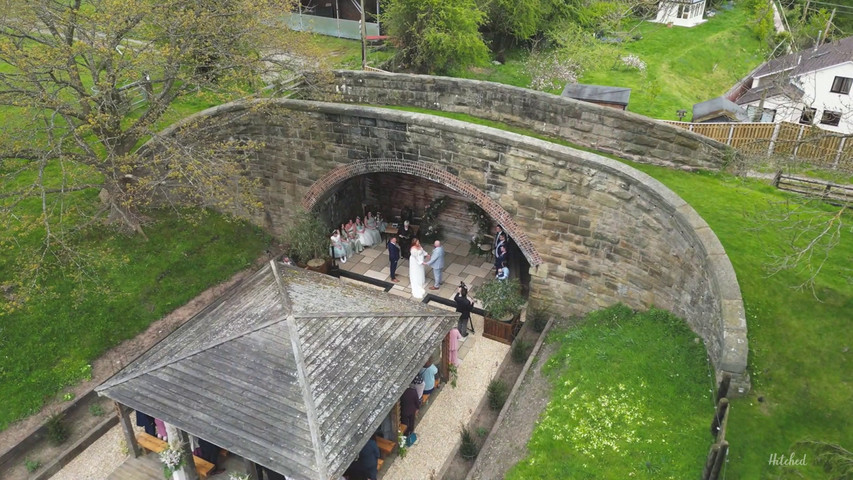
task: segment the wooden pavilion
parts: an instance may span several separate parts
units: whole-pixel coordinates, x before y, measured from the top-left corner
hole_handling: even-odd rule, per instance
[[[274,261],[235,286],[178,329],[95,390],[117,402],[130,451],[139,453],[127,413],[130,408],[157,417],[180,431],[204,439],[238,455],[248,461],[292,478],[325,480],[338,479],[391,410],[425,361],[438,347],[456,321],[456,314]]]

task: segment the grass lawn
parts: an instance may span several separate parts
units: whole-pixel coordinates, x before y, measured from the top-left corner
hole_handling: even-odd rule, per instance
[[[579,79],[579,83],[628,87],[632,89],[628,110],[654,118],[677,120],[676,110],[685,109],[688,113],[686,118],[689,122],[693,104],[713,98],[724,93],[748,72],[764,61],[766,48],[748,29],[749,18],[745,8],[739,5],[733,11],[722,11],[705,23],[692,28],[674,27],[648,22],[642,23],[636,31],[642,35],[642,40],[629,42],[613,49],[613,58],[602,58],[595,68],[587,71]],[[469,69],[461,72],[454,72],[454,76],[499,82],[527,88],[532,77],[525,71],[527,52],[515,51],[508,55],[503,65]],[[630,54],[638,55],[647,65],[646,72],[617,67],[618,58]],[[551,93],[560,94],[562,90]]]
[[[550,376],[553,386],[551,400],[539,420],[527,447],[529,455],[509,472],[507,479],[540,479],[647,478],[680,480],[700,477],[702,467],[701,459],[707,452],[711,442],[708,425],[713,415],[713,382],[704,346],[682,320],[660,309],[636,313],[621,304],[591,313],[580,324],[551,332],[546,341],[559,343],[559,349],[548,359],[543,371]]]
[[[795,443],[805,440],[835,441],[850,450],[853,446],[853,338],[849,333],[853,308],[853,243],[848,226],[840,243],[832,250],[815,286],[815,291],[795,289],[808,277],[806,271],[786,271],[770,276],[767,268],[774,256],[784,253],[791,240],[791,232],[785,230],[785,222],[773,222],[786,200],[799,198],[775,189],[765,183],[716,173],[691,173],[622,160],[662,182],[691,204],[710,225],[724,246],[736,271],[746,307],[750,346],[749,369],[752,375],[753,391],[748,397],[733,402],[727,437],[731,445],[726,479],[771,479],[785,473],[781,467],[767,465],[771,454],[807,453]],[[543,136],[496,122],[474,118],[467,115],[410,108],[400,109],[433,114],[493,127],[548,140]],[[813,463],[794,472],[795,478],[828,478]],[[825,205],[814,207],[822,214],[837,212],[834,207]],[[849,211],[841,218],[845,225],[850,225],[853,219]],[[571,147],[568,141],[550,140]]]
[[[732,402],[727,438],[731,445],[726,479],[773,479],[785,473],[782,467],[767,465],[771,454],[808,453],[795,442],[814,440],[838,443],[850,450],[853,445],[853,343],[850,315],[853,310],[853,241],[848,228],[840,244],[831,251],[828,262],[816,283],[815,292],[792,288],[805,280],[805,272],[787,271],[769,277],[766,267],[774,254],[782,253],[791,235],[771,221],[779,203],[789,196],[761,182],[741,179],[722,174],[678,172],[648,165],[633,165],[661,181],[691,204],[710,225],[723,244],[735,268],[745,302],[749,331],[749,367],[754,388],[748,397]],[[807,467],[788,467],[791,478],[829,478],[814,464],[815,454],[809,453]],[[848,226],[853,219],[848,212],[843,219]],[[832,211],[827,205],[823,210]]]
[[[52,269],[37,295],[30,299],[22,309],[0,313],[0,399],[0,431],[13,421],[36,412],[65,385],[70,385],[89,375],[91,362],[111,347],[141,332],[152,322],[185,303],[211,285],[225,280],[238,271],[250,265],[269,243],[269,237],[258,229],[239,222],[232,222],[217,214],[207,214],[196,224],[180,220],[175,215],[164,212],[150,212],[156,222],[146,228],[148,242],[137,236],[126,236],[105,228],[90,229],[75,243],[79,253],[78,259],[97,258],[87,271],[83,282],[49,262]],[[0,260],[0,278],[10,278],[15,262],[8,256]]]

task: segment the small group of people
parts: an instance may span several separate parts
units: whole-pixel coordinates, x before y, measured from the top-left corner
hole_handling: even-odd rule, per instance
[[[431,267],[433,272],[433,285],[428,288],[431,290],[437,290],[441,287],[442,273],[444,266],[444,249],[439,240],[434,241],[434,250],[428,254],[421,245],[418,238],[405,239],[410,246],[408,250],[408,255],[405,254],[404,240],[398,235],[390,239],[387,245],[389,256],[391,282],[399,283],[396,273],[397,267],[401,257],[409,260],[409,270],[410,284],[414,298],[423,299],[426,293],[426,267]]]
[[[222,448],[201,438],[193,437],[195,446],[192,451],[193,455],[203,459],[214,465],[211,475],[216,475],[225,471],[221,464],[222,458],[220,454]],[[161,420],[140,411],[136,411],[136,425],[143,428],[146,433],[164,440],[168,440],[165,423]],[[277,480],[277,477],[267,477],[271,480]]]
[[[374,216],[372,212],[368,212],[363,222],[359,215],[354,220],[350,219],[348,223],[342,223],[339,229],[333,230],[330,238],[332,254],[334,258],[339,259],[342,263],[346,263],[348,257],[361,252],[365,249],[382,242],[381,233],[385,231],[387,224],[382,218],[378,211]]]
[[[407,445],[413,445],[418,437],[414,434],[416,419],[423,402],[424,395],[431,395],[434,391],[436,387],[436,379],[439,372],[437,366],[433,363],[433,359],[429,358],[404,392],[400,400],[400,420],[401,424],[407,426],[403,433],[406,438]]]
[[[496,229],[493,254],[495,259],[494,265],[495,267],[495,275],[497,280],[505,280],[509,278],[509,270],[508,266],[509,258],[507,247],[507,238],[503,230],[499,224]]]

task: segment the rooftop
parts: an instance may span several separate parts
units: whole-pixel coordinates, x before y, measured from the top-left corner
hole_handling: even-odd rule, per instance
[[[101,386],[96,391],[134,409],[145,412],[288,477],[326,480],[339,477],[394,405],[417,371],[456,321],[455,314],[319,274],[272,262],[239,284]]]

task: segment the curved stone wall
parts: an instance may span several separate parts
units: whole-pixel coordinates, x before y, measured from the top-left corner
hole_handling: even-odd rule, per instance
[[[284,231],[295,207],[333,189],[370,159],[393,159],[386,164],[389,172],[412,173],[425,165],[467,182],[509,213],[527,235],[531,251],[542,262],[531,268],[531,300],[549,302],[563,314],[579,314],[621,301],[634,308],[661,307],[685,318],[693,330],[703,338],[717,373],[731,372],[736,387],[748,388],[746,323],[741,296],[733,268],[715,234],[690,206],[658,181],[622,163],[593,154],[498,130],[428,115],[366,107],[295,100],[277,100],[263,108],[238,102],[210,109],[186,120],[203,124],[206,119],[229,117],[229,128],[210,128],[209,135],[214,139],[249,138],[264,143],[249,168],[261,181],[266,213],[256,220],[278,235]],[[162,135],[180,135],[180,125],[175,125]]]
[[[448,77],[363,71],[334,71],[335,84],[323,89],[306,89],[303,94],[314,100],[332,100],[371,105],[401,105],[469,114],[473,116],[505,123],[534,131],[541,134],[561,138],[583,147],[609,153],[638,162],[694,169],[717,170],[724,166],[726,157],[734,155],[734,151],[729,147],[706,137],[636,114],[538,91],[489,82]],[[327,78],[323,77],[312,84],[323,85]]]

